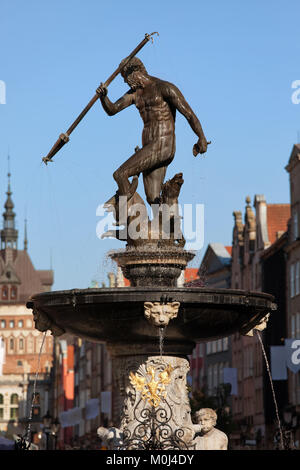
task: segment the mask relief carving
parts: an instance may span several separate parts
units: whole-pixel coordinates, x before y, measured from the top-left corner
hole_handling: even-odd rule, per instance
[[[144,314],[146,319],[153,325],[157,327],[166,327],[171,319],[176,318],[180,307],[180,302],[170,302],[163,304],[159,302],[144,302]]]

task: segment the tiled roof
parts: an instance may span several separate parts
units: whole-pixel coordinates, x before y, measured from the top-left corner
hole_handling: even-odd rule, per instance
[[[229,265],[231,262],[231,253],[229,253],[228,247],[225,247],[222,243],[218,243],[214,242],[215,243],[210,243],[206,252],[204,256],[203,260],[206,258],[207,254],[210,255],[210,250],[212,250],[214,254],[218,259],[221,264],[225,266],[225,265]]]
[[[13,264],[12,262],[13,268],[21,283],[18,288],[18,301],[25,302],[33,294],[43,292],[46,290],[50,290],[50,288],[53,283],[53,271],[49,270],[43,270],[39,271],[35,269],[27,252],[28,251],[15,250]],[[5,250],[1,250],[0,265],[2,271],[4,270],[5,264]]]
[[[277,240],[277,232],[285,232],[287,229],[287,224],[291,214],[290,208],[290,204],[267,204],[267,217],[268,237],[271,244]]]
[[[230,255],[231,257],[232,255],[232,246],[225,246],[226,249]]]
[[[194,280],[198,278],[198,272],[199,268],[186,268],[184,272],[185,282],[189,282]]]

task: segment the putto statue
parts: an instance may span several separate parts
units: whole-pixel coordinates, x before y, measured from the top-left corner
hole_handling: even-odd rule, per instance
[[[213,409],[209,408],[202,408],[195,413],[195,418],[197,423],[194,427],[195,431],[195,435],[194,440],[196,450],[227,450],[228,446],[228,439],[225,433],[215,428],[217,420],[217,414]]]

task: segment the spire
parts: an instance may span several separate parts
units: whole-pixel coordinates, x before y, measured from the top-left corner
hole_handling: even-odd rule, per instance
[[[4,205],[5,210],[3,214],[3,230],[1,230],[1,249],[5,249],[11,247],[9,248],[17,249],[18,232],[15,227],[15,214],[13,211],[14,205],[11,197],[12,193],[11,188],[11,183],[10,179],[11,175],[10,170],[10,158],[8,154],[8,188],[6,193],[7,197],[6,201]]]
[[[24,251],[27,251],[28,246],[27,231],[27,220],[25,217],[24,224]]]

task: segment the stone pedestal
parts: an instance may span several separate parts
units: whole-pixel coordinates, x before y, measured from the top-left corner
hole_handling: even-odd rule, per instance
[[[114,357],[113,361],[114,379],[114,390],[120,393],[116,398],[116,402],[122,406],[120,417],[120,430],[123,436],[122,443],[119,448],[144,450],[151,449],[191,449],[193,445],[192,441],[195,433],[193,427],[186,383],[186,376],[189,369],[189,362],[186,358],[171,356],[154,356],[132,356]],[[120,411],[115,409],[116,417]]]

